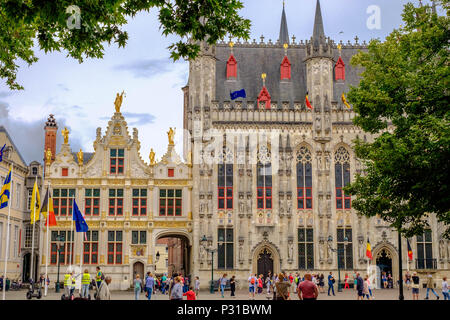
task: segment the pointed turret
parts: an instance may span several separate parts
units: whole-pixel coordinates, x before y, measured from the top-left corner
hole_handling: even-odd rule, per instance
[[[283,1],[283,7],[281,20],[280,29],[279,40],[281,45],[285,44],[285,43],[289,44],[289,36],[286,17],[285,10],[285,6]]]
[[[313,38],[314,46],[318,46],[320,42],[321,43],[325,41],[325,37],[324,28],[321,11],[320,2],[321,1],[317,0],[315,18],[313,33]]]

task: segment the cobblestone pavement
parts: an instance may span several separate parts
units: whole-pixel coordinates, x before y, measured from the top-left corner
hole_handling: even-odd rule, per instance
[[[328,296],[327,293],[320,293],[318,300],[356,300],[356,291],[352,289],[346,289],[340,293],[336,292],[336,296]],[[374,291],[375,300],[398,300],[399,293],[398,289],[379,289]],[[230,291],[225,291],[225,298],[222,298],[220,293],[211,294],[208,290],[205,290],[200,292],[198,299],[201,300],[218,300],[229,301],[230,297]],[[130,291],[112,291],[111,294],[112,300],[134,300],[134,292]],[[21,290],[19,291],[10,291],[6,292],[6,300],[26,300],[26,290]],[[55,289],[50,289],[47,296],[42,298],[41,300],[60,300],[63,290],[59,293],[55,293]],[[248,292],[244,290],[239,290],[236,294],[236,300],[248,300],[249,298]],[[152,300],[168,300],[168,295],[163,295],[159,292],[152,296]],[[412,291],[405,288],[404,293],[405,300],[412,300]],[[255,300],[267,300],[267,294],[255,295]],[[426,293],[426,289],[420,289],[419,299],[424,300]],[[298,300],[297,294],[291,293],[292,300]],[[430,292],[430,300],[437,300],[434,294]],[[441,300],[443,300],[442,292],[438,289],[436,291],[439,295]],[[146,300],[144,293],[140,294],[140,300]],[[2,296],[2,291],[0,294],[0,300]],[[75,294],[78,295],[78,289]]]

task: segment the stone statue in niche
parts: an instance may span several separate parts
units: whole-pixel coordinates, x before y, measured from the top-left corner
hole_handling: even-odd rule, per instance
[[[364,259],[365,253],[365,249],[366,249],[364,245],[364,238],[361,237],[358,242],[359,242],[359,259]]]
[[[325,163],[326,167],[325,168],[326,170],[330,170],[330,157],[329,153],[326,153],[325,158]]]
[[[203,245],[200,245],[199,248],[199,259],[202,263],[204,261],[206,253],[206,251]]]
[[[239,204],[239,211],[240,213],[244,213],[245,211],[245,205],[244,201],[240,201]]]
[[[294,241],[290,240],[288,242],[288,259],[291,260],[293,259],[293,242]]]
[[[445,259],[446,253],[445,243],[444,239],[441,239],[439,242],[439,255],[440,259]]]
[[[316,116],[315,121],[315,128],[317,132],[320,132],[321,130],[321,120],[320,116]]]
[[[319,258],[321,262],[324,258],[324,246],[326,245],[324,241],[321,241],[319,247]]]
[[[239,256],[239,261],[243,261],[244,260],[243,245],[243,241],[240,241],[239,244],[239,251],[238,258]]]
[[[329,133],[331,128],[330,121],[330,117],[329,113],[326,113],[325,116],[325,132],[328,133]]]

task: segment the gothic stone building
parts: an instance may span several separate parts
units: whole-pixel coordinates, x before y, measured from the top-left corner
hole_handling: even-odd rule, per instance
[[[193,179],[192,210],[194,219],[193,248],[195,273],[207,280],[211,262],[207,247],[217,248],[216,274],[227,273],[245,281],[250,274],[285,271],[292,272],[309,270],[326,274],[332,270],[337,277],[338,262],[341,270],[359,270],[367,273],[366,243],[369,237],[373,252],[372,266],[378,266],[380,271],[390,272],[396,281],[398,277],[397,235],[382,219],[359,217],[352,208],[352,198],[342,190],[362,168],[352,149],[352,143],[357,137],[370,141],[372,137],[363,132],[351,122],[355,112],[343,104],[341,97],[350,87],[358,85],[360,70],[350,66],[350,58],[360,50],[366,50],[366,43],[336,44],[325,36],[320,4],[318,0],[311,40],[299,43],[289,39],[286,15],[283,7],[279,37],[276,43],[253,42],[219,43],[214,46],[201,44],[201,56],[190,62],[189,83],[184,89],[185,149],[193,154]],[[406,239],[403,239],[403,267],[421,271],[449,270],[449,242],[441,238],[441,228],[430,215],[430,230],[423,236],[410,239],[415,259],[407,265]],[[246,97],[230,100],[230,93],[245,88]],[[307,94],[313,108],[308,108],[304,103]]]
[[[201,54],[189,64],[189,82],[184,88],[184,162],[176,153],[170,139],[167,152],[160,161],[147,163],[141,159],[137,128],[130,137],[125,119],[120,112],[114,113],[103,136],[98,127],[93,154],[74,154],[68,140],[57,153],[54,138],[54,127],[46,126],[46,149],[52,150],[52,156],[45,166],[45,185],[50,184],[58,226],[51,228],[49,255],[51,279],[56,279],[58,234],[66,235],[60,260],[63,272],[68,265],[82,265],[94,274],[95,266],[100,265],[103,271],[113,277],[112,287],[124,289],[129,287],[135,274],[155,270],[158,253],[156,244],[161,237],[177,237],[183,240],[183,273],[200,276],[202,287],[208,287],[212,267],[215,279],[221,274],[236,275],[239,286],[245,286],[249,274],[285,271],[303,273],[307,270],[322,273],[337,272],[338,264],[341,270],[366,272],[369,263],[365,255],[367,238],[372,243],[373,265],[398,277],[397,234],[381,219],[360,217],[352,208],[352,198],[342,190],[362,168],[352,149],[352,141],[358,137],[370,141],[371,137],[353,125],[354,111],[341,103],[341,94],[359,82],[358,70],[349,65],[350,59],[358,50],[366,50],[365,44],[336,44],[326,36],[318,0],[312,38],[299,43],[289,39],[285,12],[283,7],[279,40],[275,43],[222,43],[211,46],[201,43]],[[434,217],[429,216],[431,229],[421,236],[410,239],[415,260],[408,264],[406,253],[402,256],[404,268],[441,275],[449,270],[450,258],[448,241],[441,239],[441,228]],[[90,229],[85,240],[78,234],[71,240],[71,214],[73,197],[85,215]],[[246,97],[230,100],[230,92],[245,89]],[[42,269],[47,249],[41,245]],[[313,108],[304,105],[307,92]],[[211,267],[211,249],[215,250]]]

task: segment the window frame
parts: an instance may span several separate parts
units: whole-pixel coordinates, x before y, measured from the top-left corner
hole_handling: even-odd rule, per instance
[[[181,217],[183,214],[183,202],[182,204],[183,198],[183,189],[159,189],[159,216],[174,217]],[[173,191],[173,196],[169,196],[169,191]],[[169,214],[169,209],[173,209],[172,214]],[[162,196],[162,191],[164,191],[166,196]],[[180,191],[180,196],[177,196],[177,191]],[[169,205],[169,200],[171,200],[173,205]],[[176,214],[177,210],[178,208],[179,210],[180,214]],[[180,205],[177,205],[177,200],[179,201]],[[164,211],[164,214],[162,214],[162,211]],[[164,202],[164,205],[161,204]]]
[[[123,148],[110,148],[110,168],[109,173],[112,175],[123,175],[124,173],[124,167],[125,149]],[[121,172],[119,172],[120,170],[121,168]],[[122,155],[119,154],[122,153]]]
[[[108,216],[116,216],[122,217],[124,213],[123,211],[124,203],[124,189],[122,188],[112,188],[108,189]],[[122,194],[121,196],[117,195],[119,190],[123,193]],[[114,194],[112,197],[111,193],[114,189]],[[119,215],[119,209],[121,209],[121,213]],[[113,209],[113,213],[111,213],[111,209]],[[112,202],[113,200],[113,204],[111,204]],[[119,206],[119,202],[121,203]]]
[[[234,206],[233,192],[234,172],[234,168],[233,164],[219,163],[218,166],[218,192],[217,197],[218,209],[228,210],[232,210]],[[228,173],[228,168],[231,168],[231,173]],[[223,170],[220,169],[223,165]],[[230,177],[232,179],[226,179]],[[222,200],[222,205],[220,204]],[[223,172],[223,175],[220,173]]]
[[[148,203],[147,198],[148,193],[146,188],[136,188],[132,189],[132,216],[146,216],[147,214],[147,207]],[[136,189],[138,192],[138,196],[134,196],[134,192]],[[137,201],[137,205],[135,205],[135,201]],[[137,209],[137,213],[135,213],[135,209]],[[143,191],[145,191],[145,194],[143,194]],[[145,204],[142,204],[144,200]]]

